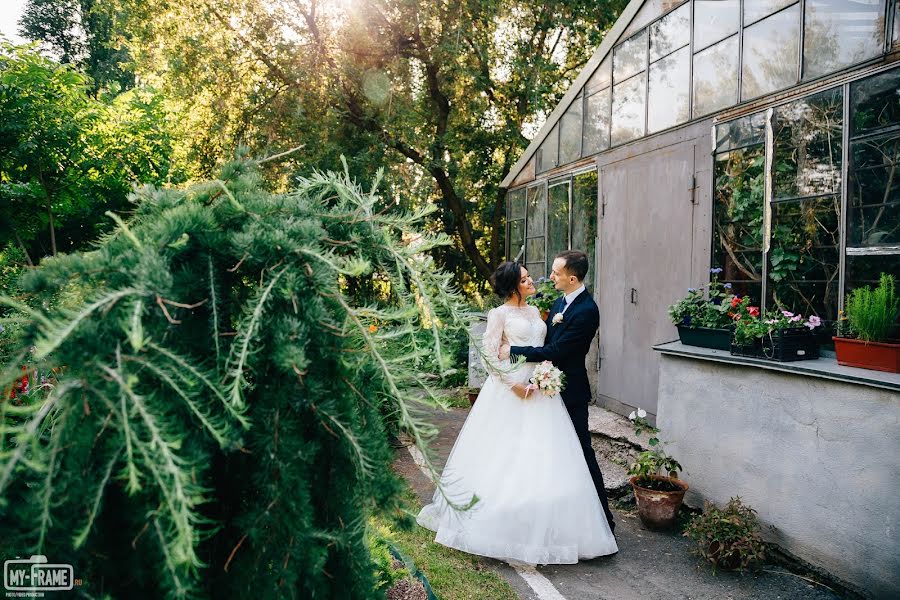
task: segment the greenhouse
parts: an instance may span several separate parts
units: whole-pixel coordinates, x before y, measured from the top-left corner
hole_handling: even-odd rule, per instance
[[[594,261],[590,283],[601,311],[597,386],[601,403],[624,414],[640,406],[656,412],[658,355],[651,347],[678,337],[665,309],[689,287],[705,284],[711,267],[724,269],[721,279],[765,309],[777,306],[834,322],[848,290],[877,281],[880,272],[900,274],[900,202],[897,167],[900,156],[900,68],[893,67],[900,33],[899,3],[882,0],[696,0],[686,1],[633,0],[502,184],[508,189],[507,256],[522,260],[534,276],[544,276],[556,252],[570,247],[584,249]]]

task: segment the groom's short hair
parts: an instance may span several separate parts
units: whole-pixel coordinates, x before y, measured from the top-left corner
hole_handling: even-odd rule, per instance
[[[583,252],[579,250],[568,250],[560,253],[556,257],[565,260],[565,269],[572,275],[576,277],[579,281],[583,281],[587,274],[589,267],[589,263],[587,255]]]

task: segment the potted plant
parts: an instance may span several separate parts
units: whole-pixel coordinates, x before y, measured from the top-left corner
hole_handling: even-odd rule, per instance
[[[661,448],[659,440],[656,436],[660,430],[650,425],[645,418],[647,413],[641,408],[629,415],[629,419],[633,422],[636,436],[646,431],[652,434],[649,442],[651,449],[640,453],[636,461],[629,468],[630,479],[637,505],[639,516],[644,525],[653,530],[669,529],[674,525],[677,513],[683,501],[684,495],[689,485],[676,477],[682,468],[679,462],[669,455]]]
[[[750,305],[750,298],[746,296],[742,298],[735,297],[731,302],[735,328],[731,351],[732,355],[760,358],[784,362],[817,359],[819,355],[819,344],[813,332],[822,323],[819,317],[814,315],[807,318],[786,310],[777,310],[762,316],[758,307]]]
[[[553,281],[547,278],[541,277],[535,282],[536,292],[535,294],[527,298],[526,302],[530,305],[537,307],[541,314],[541,319],[546,319],[553,304],[562,294],[560,291],[556,290]]]
[[[480,392],[480,388],[469,387],[467,390],[467,395],[470,405],[473,406]]]
[[[732,497],[723,510],[706,501],[703,514],[695,516],[685,530],[684,535],[697,543],[696,553],[713,564],[713,569],[720,568],[727,570],[743,570],[752,565],[760,563],[764,560],[766,547],[759,533],[759,524],[755,510],[742,504],[740,497]]]
[[[668,314],[678,330],[680,339],[683,344],[716,349],[729,350],[733,325],[729,312],[729,305],[733,296],[730,283],[721,284],[717,279],[722,268],[714,268],[710,270],[711,278],[708,288],[708,294],[701,288],[688,288],[688,295],[668,308]]]
[[[873,290],[868,286],[856,289],[846,297],[845,309],[839,317],[837,335],[833,337],[838,364],[894,373],[900,373],[900,342],[896,335],[897,321],[900,316],[900,301],[895,292],[896,282],[894,276],[882,273],[880,279],[879,286]]]

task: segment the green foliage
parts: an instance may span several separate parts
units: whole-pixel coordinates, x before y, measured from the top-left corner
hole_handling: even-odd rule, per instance
[[[759,534],[759,524],[755,510],[748,506],[743,505],[739,497],[733,497],[723,510],[708,501],[703,513],[694,517],[683,534],[697,543],[696,553],[713,564],[713,568],[736,569],[743,570],[764,560],[766,547]]]
[[[729,314],[731,301],[734,296],[730,291],[731,284],[723,284],[718,281],[719,267],[710,270],[711,279],[708,289],[708,297],[703,288],[689,288],[687,296],[669,307],[668,313],[674,325],[682,325],[693,328],[699,327],[724,329],[733,326],[732,318]]]
[[[535,286],[537,291],[534,295],[528,297],[526,301],[529,305],[537,307],[542,312],[550,310],[554,302],[562,296],[562,292],[556,290],[554,282],[547,278],[538,278]]]
[[[95,99],[88,94],[89,80],[71,67],[58,64],[30,48],[3,44],[0,48],[0,195],[0,247],[13,243],[28,251],[30,261],[37,263],[41,257],[84,247],[99,235],[109,230],[111,223],[104,215],[105,210],[121,211],[128,208],[128,194],[135,183],[179,182],[182,177],[171,161],[172,146],[167,113],[162,98],[149,88],[135,90],[110,99]]]
[[[21,280],[25,301],[3,299],[21,333],[0,369],[0,390],[20,376],[22,365],[40,372],[63,366],[59,379],[48,379],[42,396],[24,405],[0,404],[0,539],[17,554],[44,554],[77,565],[87,594],[110,593],[118,597],[312,598],[372,596],[378,584],[365,536],[367,520],[376,506],[391,507],[398,488],[385,428],[391,419],[423,448],[434,431],[419,407],[438,403],[420,367],[426,355],[445,371],[452,362],[441,342],[442,332],[468,328],[460,296],[426,252],[449,239],[415,231],[429,213],[381,212],[377,196],[356,186],[347,174],[314,174],[283,195],[266,192],[254,163],[240,161],[224,166],[219,179],[180,189],[140,188],[132,197],[134,214],[101,239],[93,251],[48,258]],[[359,300],[349,294],[348,281],[366,275],[384,280],[383,295]]]
[[[892,339],[900,313],[900,298],[896,293],[896,281],[893,275],[881,273],[879,284],[874,290],[868,286],[857,288],[847,295],[844,312],[849,331],[838,332],[841,335],[849,335],[867,342],[884,342]]]
[[[641,452],[634,463],[629,466],[628,474],[638,477],[637,484],[645,486],[649,485],[651,481],[651,476],[663,474],[676,479],[682,467],[676,459],[665,452],[656,436],[660,430],[649,423],[646,419],[646,412],[639,408],[636,412],[632,412],[628,417],[633,422],[635,435],[641,435],[646,432],[651,434],[649,441],[651,449]]]

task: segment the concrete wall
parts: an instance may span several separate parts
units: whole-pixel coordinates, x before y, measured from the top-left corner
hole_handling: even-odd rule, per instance
[[[666,449],[684,465],[683,477],[691,487],[685,502],[699,507],[705,498],[721,505],[738,495],[758,512],[768,538],[792,554],[855,586],[865,595],[877,598],[900,598],[900,392],[745,366],[661,355],[657,421]]]

